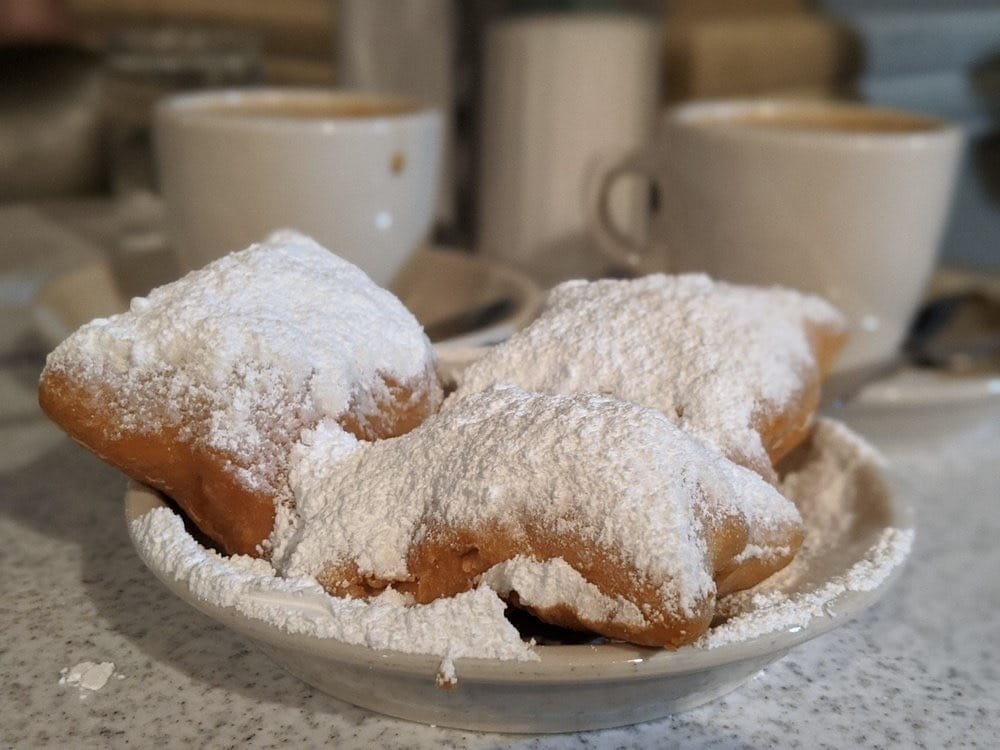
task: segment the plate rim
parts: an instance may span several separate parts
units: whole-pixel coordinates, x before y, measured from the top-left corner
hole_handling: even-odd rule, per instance
[[[707,648],[684,647],[674,651],[625,643],[562,645],[536,645],[537,660],[506,660],[458,657],[453,661],[462,682],[505,683],[541,682],[555,684],[614,682],[623,679],[652,679],[704,671],[732,663],[770,656],[777,658],[793,647],[843,625],[880,600],[907,567],[909,554],[870,590],[847,590],[836,596],[821,612],[813,615],[805,625],[768,632],[749,639]],[[320,654],[325,658],[392,673],[430,675],[438,673],[444,658],[438,655],[377,649],[302,633],[292,633],[266,621],[198,598],[183,581],[178,581],[154,565],[135,536],[131,522],[158,506],[169,509],[159,492],[131,479],[123,501],[128,535],[140,559],[173,594],[218,622],[270,647],[291,648],[300,652]],[[883,528],[915,529],[915,514],[912,506],[901,498],[882,475],[886,516]]]

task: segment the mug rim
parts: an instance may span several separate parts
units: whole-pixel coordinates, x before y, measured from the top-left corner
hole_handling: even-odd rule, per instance
[[[424,120],[440,120],[441,112],[431,104],[416,98],[386,93],[337,89],[281,87],[252,87],[215,89],[171,95],[155,105],[156,117],[188,125],[248,130],[288,129],[325,132],[344,128],[369,130],[374,125],[388,126]],[[306,116],[277,112],[247,111],[237,118],[232,115],[242,107],[255,104],[276,105],[294,102],[344,104],[374,107],[386,107],[386,111],[358,114]]]
[[[663,113],[662,122],[667,125],[705,132],[735,134],[744,139],[854,146],[860,143],[885,146],[902,145],[909,147],[931,141],[952,142],[964,138],[964,130],[955,122],[928,114],[840,99],[823,100],[819,99],[746,98],[742,99],[708,100],[683,103],[669,108]],[[785,113],[790,111],[824,113],[854,113],[894,120],[914,125],[913,129],[867,130],[850,130],[819,127],[815,128],[748,126],[738,128],[724,128],[726,124],[740,125],[726,120],[747,115],[769,115]]]

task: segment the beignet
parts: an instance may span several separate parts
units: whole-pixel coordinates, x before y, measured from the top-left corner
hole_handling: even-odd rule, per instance
[[[176,501],[195,524],[227,553],[266,555],[277,504],[291,501],[287,475],[289,450],[303,430],[327,419],[361,439],[372,440],[406,433],[438,409],[442,398],[432,347],[417,321],[392,294],[378,287],[359,269],[302,235],[285,230],[241,252],[233,253],[131,302],[130,311],[86,324],[51,353],[41,377],[39,399],[43,411],[77,441],[131,477],[159,489]]]
[[[739,586],[750,586],[789,562],[804,537],[801,519],[794,506],[754,472],[736,465],[683,432],[656,410],[596,395],[559,396],[527,393],[509,385],[456,397],[447,408],[404,437],[368,444],[324,423],[305,433],[293,453],[291,481],[296,500],[297,526],[277,555],[285,575],[315,577],[332,595],[368,598],[389,586],[411,594],[418,604],[465,591],[484,582],[549,622],[642,644],[675,647],[699,637],[713,618],[717,577],[731,578],[750,560]],[[768,548],[746,556],[751,538]]]
[[[701,274],[671,276],[657,274],[634,280],[571,281],[555,287],[538,319],[506,342],[496,346],[459,376],[459,393],[478,391],[497,383],[511,383],[530,391],[567,394],[603,393],[656,409],[687,431],[720,450],[727,457],[774,482],[773,465],[807,437],[820,397],[821,381],[845,340],[845,323],[840,313],[820,298],[781,288],[744,287],[715,281]]]

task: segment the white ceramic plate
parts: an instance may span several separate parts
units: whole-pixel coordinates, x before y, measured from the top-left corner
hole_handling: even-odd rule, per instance
[[[536,646],[539,662],[457,659],[455,663],[458,685],[452,690],[437,689],[434,684],[442,658],[384,651],[285,632],[276,626],[196,597],[184,580],[177,580],[136,535],[132,537],[139,555],[168,588],[191,605],[252,640],[279,665],[324,692],[361,707],[410,720],[460,728],[509,732],[564,732],[633,724],[692,708],[731,691],[794,646],[842,624],[878,599],[901,569],[901,560],[867,590],[845,590],[837,584],[853,566],[870,557],[887,529],[909,529],[912,525],[910,511],[896,503],[876,461],[858,440],[842,429],[825,455],[838,455],[843,523],[833,538],[828,536],[789,580],[784,593],[806,597],[826,587],[838,591],[804,621],[788,622],[780,629],[710,649],[687,647],[673,652],[621,644]],[[125,498],[126,517],[131,521],[164,504],[162,497],[148,488],[133,483]]]
[[[522,272],[458,250],[443,248],[422,248],[416,252],[392,285],[392,289],[426,329],[449,330],[447,337],[434,342],[442,349],[492,345],[507,338],[534,318],[544,299],[544,293],[537,284]],[[105,317],[126,310],[128,303],[118,289],[129,284],[118,278],[108,262],[93,261],[50,280],[39,292],[34,300],[32,312],[36,328],[50,346],[54,347],[79,326],[97,317]],[[170,279],[150,279],[150,283],[162,283]]]
[[[879,446],[892,446],[896,448],[937,445],[958,433],[972,429],[987,420],[1000,420],[1000,377],[965,377],[912,370],[908,370],[868,387],[857,399],[842,407],[829,410],[829,414],[845,422]]]

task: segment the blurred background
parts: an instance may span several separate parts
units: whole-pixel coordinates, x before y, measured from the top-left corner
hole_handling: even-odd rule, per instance
[[[947,262],[1000,270],[1000,0],[671,0],[667,2],[530,1],[518,0],[364,2],[313,0],[0,0],[0,41],[3,81],[0,97],[0,201],[7,203],[120,193],[138,185],[156,187],[147,156],[149,111],[154,100],[171,91],[222,85],[398,85],[439,101],[447,109],[449,154],[435,233],[439,242],[475,248],[477,167],[484,34],[503,16],[542,10],[570,14],[598,10],[635,14],[654,26],[661,38],[660,103],[742,96],[848,97],[943,117],[962,123],[970,137],[942,250]],[[414,66],[413,54],[430,63]]]

